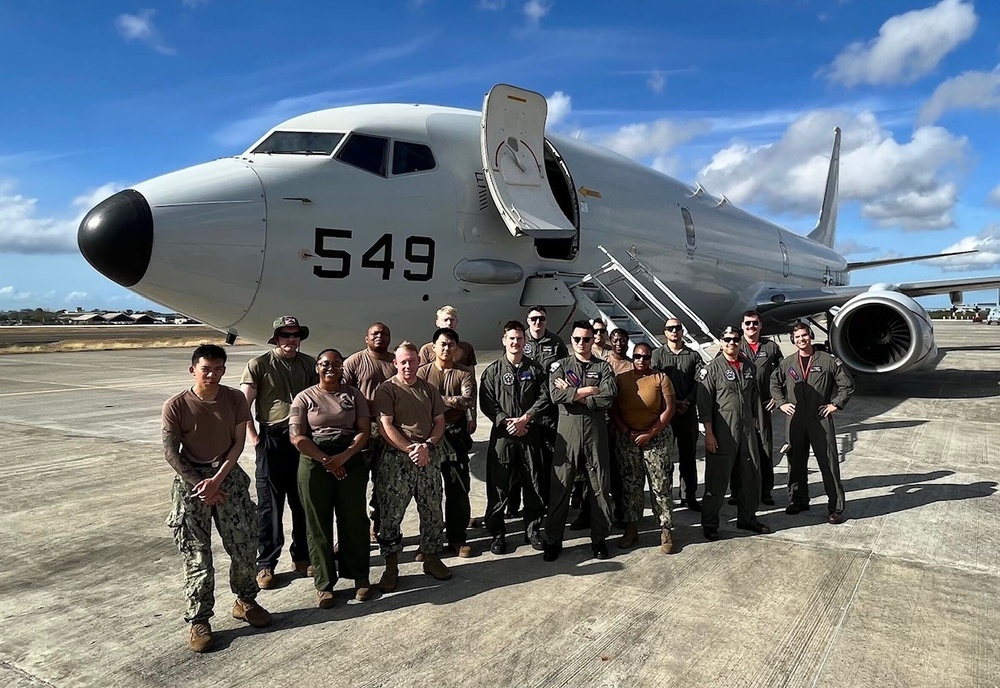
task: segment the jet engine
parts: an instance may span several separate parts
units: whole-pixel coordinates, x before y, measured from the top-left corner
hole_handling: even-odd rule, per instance
[[[927,311],[912,298],[892,289],[891,285],[874,285],[872,289],[851,299],[834,315],[829,334],[829,342],[834,353],[853,371],[870,374],[902,372],[930,365],[936,360],[937,350],[933,336],[933,327]]]

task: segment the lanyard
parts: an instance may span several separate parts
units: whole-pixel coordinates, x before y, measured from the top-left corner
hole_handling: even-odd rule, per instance
[[[802,373],[803,381],[807,381],[813,355],[810,355],[806,360],[805,365],[802,365],[803,358],[799,355],[799,361]]]

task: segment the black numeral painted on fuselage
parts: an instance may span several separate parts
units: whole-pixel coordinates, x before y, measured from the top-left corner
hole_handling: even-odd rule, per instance
[[[353,240],[353,230],[325,228],[315,228],[315,254],[320,258],[335,261],[334,265],[315,265],[312,272],[318,277],[328,279],[341,279],[350,276],[352,264],[352,253],[344,248],[333,248],[336,240]],[[433,238],[424,236],[409,236],[405,238],[404,251],[405,260],[415,268],[422,267],[422,270],[404,269],[403,278],[409,281],[429,281],[433,278],[435,258],[435,242]],[[360,268],[380,270],[382,280],[389,280],[396,265],[393,259],[394,236],[390,233],[385,233],[362,254]]]

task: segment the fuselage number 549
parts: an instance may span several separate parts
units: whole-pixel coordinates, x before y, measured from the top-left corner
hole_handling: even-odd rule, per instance
[[[313,272],[317,277],[335,279],[347,278],[350,274],[352,266],[352,253],[346,248],[333,248],[336,240],[351,240],[353,236],[352,230],[325,228],[315,228],[315,253],[318,257],[336,261],[330,265],[314,265]],[[407,268],[402,271],[405,280],[421,282],[431,280],[433,276],[435,255],[435,240],[425,236],[409,236],[405,238],[404,251],[405,260],[413,269]],[[389,280],[396,265],[393,259],[393,247],[394,239],[392,233],[385,233],[363,252],[360,267],[381,271],[381,280]]]

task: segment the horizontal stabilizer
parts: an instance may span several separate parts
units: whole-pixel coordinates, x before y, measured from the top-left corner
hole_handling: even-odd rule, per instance
[[[969,250],[946,253],[929,254],[925,255],[883,259],[868,261],[850,262],[847,266],[848,271],[856,270],[917,261],[977,253],[978,249]]]

